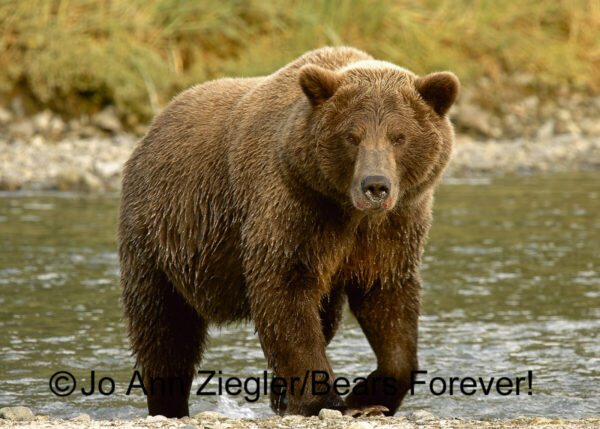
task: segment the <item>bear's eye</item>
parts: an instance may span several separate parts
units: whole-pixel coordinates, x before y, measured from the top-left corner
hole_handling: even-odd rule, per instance
[[[347,135],[345,139],[348,144],[350,144],[354,145],[358,144],[359,140],[356,136],[352,135]]]
[[[400,136],[396,136],[393,140],[393,143],[396,147],[397,146],[401,145],[405,143],[405,136],[403,135],[398,135]]]

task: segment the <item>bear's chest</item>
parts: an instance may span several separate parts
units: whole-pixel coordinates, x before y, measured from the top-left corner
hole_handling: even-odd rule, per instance
[[[377,281],[386,282],[395,282],[417,269],[419,263],[421,248],[421,239],[420,235],[415,234],[409,226],[392,225],[386,222],[374,227],[367,227],[358,229],[352,242],[337,270],[337,276],[344,281],[358,281],[367,287]]]

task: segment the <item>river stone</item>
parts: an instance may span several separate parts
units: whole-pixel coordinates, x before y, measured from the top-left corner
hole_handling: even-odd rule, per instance
[[[477,132],[487,137],[498,138],[502,134],[500,130],[492,125],[494,121],[493,114],[474,104],[466,103],[462,103],[456,106],[455,120],[456,124],[463,127]]]
[[[547,139],[551,138],[554,134],[555,126],[555,122],[553,119],[549,119],[537,130],[536,137],[539,139]]]
[[[579,124],[580,127],[582,131],[586,134],[591,136],[595,136],[600,135],[600,122],[596,119],[586,118],[582,120],[581,120]]]
[[[549,418],[539,417],[534,417],[530,422],[531,424],[542,425],[548,425],[553,424],[553,420]]]
[[[10,134],[15,138],[20,140],[27,141],[32,138],[35,133],[35,129],[33,125],[29,120],[19,122],[15,123],[9,125],[8,129]]]
[[[57,186],[60,191],[69,191],[75,189],[79,184],[82,179],[82,175],[78,169],[74,167],[70,167],[60,172],[56,178]]]
[[[227,419],[227,417],[220,413],[212,411],[205,411],[197,414],[193,416],[195,419],[204,420],[214,420]]]
[[[18,421],[31,420],[35,417],[33,413],[29,408],[22,406],[18,406],[16,407],[6,407],[0,409],[0,417],[7,420]]]
[[[372,425],[366,422],[354,422],[344,428],[347,429],[372,429],[373,427]]]
[[[99,132],[97,128],[91,125],[82,125],[78,131],[78,135],[83,138],[90,138],[95,137],[99,135]]]
[[[5,124],[10,123],[13,117],[12,113],[8,110],[2,107],[0,107],[0,122],[1,124]]]
[[[21,189],[22,185],[22,183],[18,178],[13,175],[5,175],[4,177],[0,176],[0,190],[16,191],[17,190]]]
[[[321,409],[318,415],[319,419],[323,420],[330,419],[340,419],[343,417],[341,412],[337,410],[327,409]]]
[[[108,178],[119,174],[123,167],[123,163],[117,160],[115,161],[98,161],[94,164],[94,168],[97,173],[102,177]]]
[[[91,192],[100,192],[103,188],[103,184],[102,180],[92,173],[90,172],[85,172],[82,177],[81,186],[84,191]]]
[[[42,135],[38,134],[37,134],[32,137],[29,143],[31,147],[41,151],[46,143],[46,141]]]
[[[301,423],[303,417],[296,415],[285,415],[287,416],[283,416],[281,419],[282,422],[288,424],[288,425],[292,423]]]
[[[45,110],[35,115],[30,119],[34,126],[36,131],[44,133],[48,131],[53,116],[51,111]]]
[[[166,417],[162,415],[156,415],[154,416],[147,416],[145,420],[148,421],[154,422],[167,420],[167,417]]]
[[[112,132],[116,134],[122,131],[122,126],[120,122],[115,113],[114,108],[108,107],[103,110],[93,115],[91,119],[92,124],[103,130]]]
[[[47,125],[43,131],[44,138],[56,141],[60,140],[67,128],[65,122],[59,117],[55,115],[52,115]]]
[[[71,421],[82,422],[87,422],[91,421],[91,417],[87,414],[82,414],[80,415],[75,417],[71,419]]]
[[[537,110],[537,109],[539,105],[539,99],[536,95],[532,95],[523,99],[521,103],[527,111],[531,112],[532,111]]]
[[[435,420],[435,417],[430,413],[424,410],[419,410],[412,412],[408,417],[409,420],[417,422],[425,422],[433,420]]]

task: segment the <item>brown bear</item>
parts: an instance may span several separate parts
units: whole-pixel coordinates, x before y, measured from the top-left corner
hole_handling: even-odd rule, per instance
[[[288,382],[288,388],[271,394],[271,406],[279,413],[313,415],[326,407],[353,414],[383,409],[390,416],[397,410],[411,383],[411,372],[417,369],[417,336],[421,286],[419,268],[422,251],[430,224],[433,190],[450,158],[454,135],[446,113],[458,94],[459,80],[449,71],[421,76],[350,47],[314,49],[267,77],[214,80],[194,87],[177,96],[158,116],[126,164],[123,179],[119,227],[122,297],[132,349],[146,386],[157,379],[178,381],[175,390],[153,389],[147,396],[149,414],[176,417],[188,415],[188,398],[195,371],[201,360],[209,325],[252,319],[272,373]],[[331,386],[335,376],[324,351],[338,328],[346,297],[377,358],[377,368],[344,399]],[[303,380],[308,373],[317,374],[318,390],[293,388],[294,379]]]

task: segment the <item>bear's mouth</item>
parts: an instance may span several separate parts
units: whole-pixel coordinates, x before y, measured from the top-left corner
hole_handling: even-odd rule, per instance
[[[394,200],[391,195],[387,195],[383,198],[370,198],[366,195],[356,192],[352,192],[352,202],[355,208],[366,213],[371,214],[379,213],[391,210],[394,205]]]

